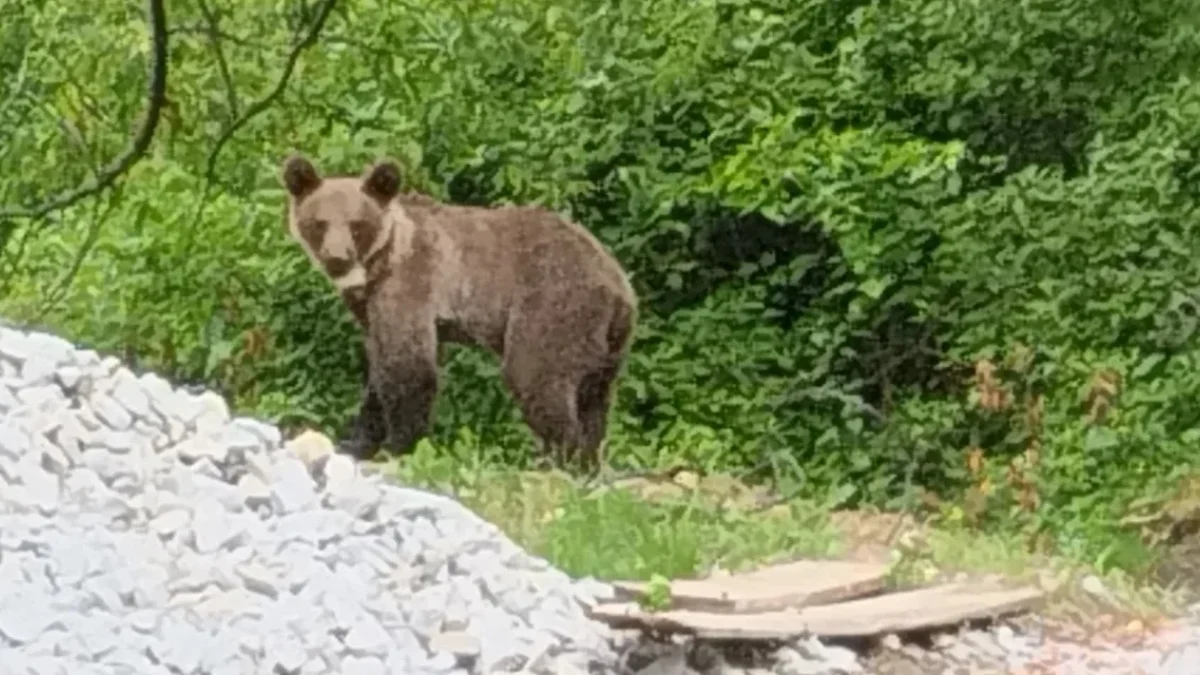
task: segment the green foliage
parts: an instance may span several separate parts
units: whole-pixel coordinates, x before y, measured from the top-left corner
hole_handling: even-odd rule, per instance
[[[772,476],[787,488],[830,496],[843,503],[911,504],[916,486],[952,499],[982,491],[986,518],[1055,534],[1082,555],[1101,557],[1128,500],[1163,487],[1194,463],[1200,371],[1194,333],[1199,303],[1200,85],[1189,79],[1200,59],[1195,6],[1182,0],[981,3],[956,0],[671,0],[467,2],[340,0],[316,46],[301,53],[278,98],[269,99],[307,22],[299,4],[186,0],[172,4],[170,104],[152,152],[111,191],[40,222],[22,223],[4,243],[3,315],[36,322],[179,379],[218,387],[244,411],[336,433],[357,404],[361,359],[350,317],[284,233],[277,164],[289,150],[302,149],[328,170],[356,172],[381,153],[402,159],[410,185],[443,199],[470,203],[539,202],[580,220],[607,243],[628,267],[642,300],[644,317],[613,416],[608,455],[617,465],[658,465],[678,460]],[[144,26],[129,5],[95,8],[52,2],[17,6],[0,30],[0,203],[29,203],[80,181],[121,149],[142,108],[147,53]],[[438,440],[448,446],[466,430],[509,462],[523,463],[532,445],[490,358],[470,350],[451,349],[438,411]],[[1032,356],[995,372],[1009,405],[983,405],[970,375],[977,362],[1002,364],[1016,352]],[[1117,382],[1096,414],[1097,374]],[[986,466],[974,472],[963,456],[979,449]],[[261,99],[262,113],[241,119]]]
[[[660,574],[653,574],[648,582],[645,595],[639,598],[639,605],[644,609],[652,612],[670,609],[672,598],[671,593],[670,580]]]

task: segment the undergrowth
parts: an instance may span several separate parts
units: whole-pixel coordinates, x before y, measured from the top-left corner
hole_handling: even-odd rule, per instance
[[[481,0],[283,0],[179,0],[166,9],[169,82],[153,141],[128,170],[68,206],[40,209],[54,194],[103,176],[147,108],[145,78],[153,54],[144,15],[130,3],[84,4],[53,0],[11,6],[0,30],[0,313],[187,383],[225,393],[240,412],[336,435],[356,408],[363,358],[349,314],[285,232],[279,162],[296,149],[336,172],[356,173],[382,154],[402,160],[407,187],[459,204],[541,203],[581,222],[606,243],[629,270],[643,314],[612,416],[607,453],[615,470],[681,465],[769,486],[795,504],[911,512],[1009,541],[1023,550],[1083,561],[1101,571],[1146,576],[1182,529],[1152,524],[1200,458],[1200,354],[1194,334],[1200,315],[1200,84],[1196,4],[1182,0],[964,3],[953,0]],[[736,532],[758,526],[678,505],[667,514],[613,496],[579,501],[545,529],[543,547],[573,569],[663,573],[737,555]],[[466,471],[482,461],[516,472],[530,465],[532,442],[488,355],[449,348],[433,444]],[[822,548],[783,526],[763,535],[762,550]],[[570,531],[591,519],[607,549],[584,555]]]

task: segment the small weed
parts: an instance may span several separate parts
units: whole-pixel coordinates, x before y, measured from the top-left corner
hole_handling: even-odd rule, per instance
[[[653,574],[648,582],[645,594],[639,598],[639,605],[644,609],[651,612],[664,611],[670,609],[672,603],[671,584],[668,578],[659,574]]]

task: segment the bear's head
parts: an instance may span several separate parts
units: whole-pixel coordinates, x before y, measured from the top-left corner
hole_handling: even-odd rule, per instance
[[[289,194],[289,232],[319,269],[342,291],[359,289],[367,284],[367,263],[385,250],[394,234],[390,208],[400,189],[401,176],[398,164],[390,159],[379,160],[359,176],[336,176],[322,177],[310,161],[299,155],[292,155],[285,160],[282,169],[282,181]]]

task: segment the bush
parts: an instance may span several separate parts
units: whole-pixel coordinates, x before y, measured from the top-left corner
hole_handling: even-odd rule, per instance
[[[209,1],[172,4],[170,107],[152,151],[114,190],[62,212],[54,222],[23,223],[6,241],[4,315],[48,324],[74,339],[226,392],[243,411],[335,431],[356,406],[361,365],[355,329],[337,299],[284,235],[277,165],[287,151],[301,148],[328,170],[356,172],[381,153],[401,157],[413,188],[463,203],[539,202],[578,219],[610,245],[630,271],[646,310],[613,418],[609,455],[617,464],[655,464],[682,458],[714,468],[772,475],[791,489],[827,494],[847,505],[912,500],[915,487],[949,498],[979,496],[981,516],[1054,531],[1087,554],[1112,531],[1125,503],[1191,466],[1197,426],[1190,410],[1200,387],[1193,333],[1200,280],[1195,222],[1200,86],[1187,79],[1200,54],[1185,2],[962,3],[951,0],[802,0],[427,2],[340,1],[318,41],[287,71],[288,55],[312,20],[294,7],[282,23],[274,5]],[[145,32],[126,6],[97,12],[51,2],[42,9],[25,4],[3,28],[0,197],[21,204],[81,180],[120,148],[140,108]],[[448,445],[465,428],[512,463],[526,457],[530,440],[488,356],[457,348],[439,404],[437,438]],[[213,17],[231,38],[209,40]]]

